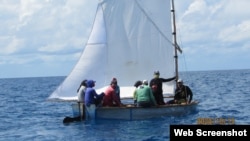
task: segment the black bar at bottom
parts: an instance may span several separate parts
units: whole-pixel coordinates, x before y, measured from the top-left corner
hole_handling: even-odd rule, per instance
[[[178,141],[184,139],[189,139],[187,140],[196,139],[236,139],[240,141],[249,141],[250,139],[250,125],[170,125],[170,141]]]

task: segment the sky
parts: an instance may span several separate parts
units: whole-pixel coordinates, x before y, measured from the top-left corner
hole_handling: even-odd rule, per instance
[[[0,0],[0,78],[38,77],[51,76],[67,76],[71,71],[78,60],[84,48],[92,27],[98,0]],[[233,69],[250,69],[250,15],[249,0],[175,0],[175,4],[178,42],[184,53],[179,55],[180,61],[180,71],[186,71],[226,70]]]

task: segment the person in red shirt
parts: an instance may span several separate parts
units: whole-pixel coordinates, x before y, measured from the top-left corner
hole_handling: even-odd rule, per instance
[[[104,93],[105,93],[105,95],[103,99],[103,104],[101,105],[106,106],[120,106],[122,105],[120,101],[119,100],[119,99],[116,94],[116,88],[117,82],[115,81],[111,81],[111,82],[110,86],[108,86]]]
[[[121,102],[120,97],[120,87],[119,87],[117,79],[115,77],[113,79],[112,77],[112,81],[117,84],[116,85],[115,89],[116,95],[118,98],[119,102]]]

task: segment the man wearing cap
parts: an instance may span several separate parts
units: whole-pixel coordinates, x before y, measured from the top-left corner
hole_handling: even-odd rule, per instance
[[[159,71],[155,71],[154,73],[154,77],[155,78],[151,79],[150,84],[151,89],[152,87],[153,94],[158,105],[163,105],[165,104],[163,94],[162,83],[165,82],[169,82],[177,78],[176,77],[175,75],[174,77],[165,79],[166,78],[160,78],[160,73]]]
[[[183,84],[183,80],[182,79],[178,79],[177,83],[177,87],[175,91],[175,95],[173,100],[168,101],[167,104],[183,104],[183,103],[187,104],[191,102],[192,100],[193,94],[190,88],[187,86]]]

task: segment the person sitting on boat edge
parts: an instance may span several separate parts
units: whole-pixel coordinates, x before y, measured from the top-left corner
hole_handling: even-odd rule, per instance
[[[79,110],[81,110],[80,114],[80,118],[83,119],[85,119],[85,108],[84,104],[85,98],[85,93],[87,86],[86,82],[88,81],[86,79],[82,81],[78,89],[77,88],[78,103]]]
[[[137,103],[137,107],[145,107],[145,108],[147,107],[156,106],[157,104],[154,97],[151,89],[148,85],[148,81],[146,80],[142,81],[144,82],[142,85],[138,86],[138,87],[135,92],[135,96]]]
[[[154,77],[155,78],[151,79],[150,84],[151,89],[152,87],[153,94],[158,105],[163,105],[165,104],[163,94],[162,83],[165,82],[169,82],[176,79],[176,76],[173,76],[175,77],[164,79],[166,78],[160,78],[160,73],[159,71],[155,71],[154,73]]]
[[[85,91],[87,87],[87,83],[86,85],[87,80],[86,79],[82,81],[78,89],[77,90],[78,102],[82,102],[83,104],[85,96]]]
[[[103,97],[103,101],[102,106],[122,106],[122,104],[116,94],[117,82],[117,81],[113,79],[110,84],[110,86],[108,86],[104,93],[106,95]]]
[[[112,80],[115,84],[116,82],[115,93],[116,95],[120,103],[121,103],[120,94],[120,87],[119,87],[117,79],[114,77],[113,76]]]
[[[104,95],[103,91],[101,94],[97,94],[94,88],[93,88],[95,85],[95,81],[91,80],[87,80],[87,87],[85,93],[85,101],[84,101],[86,106],[89,106],[93,104],[96,106],[100,105],[103,99]]]
[[[185,103],[186,104],[191,103],[193,95],[193,94],[190,88],[187,86],[183,84],[183,80],[182,79],[178,79],[177,83],[177,87],[175,91],[174,99],[167,102],[167,104],[181,104]]]
[[[136,106],[137,105],[136,94],[135,96],[136,90],[141,84],[142,86],[142,81],[141,80],[137,80],[134,85],[135,89],[133,93],[134,105]]]
[[[95,119],[95,112],[96,106],[97,106],[101,105],[104,95],[103,91],[101,94],[97,94],[94,88],[93,88],[95,85],[95,81],[91,80],[87,80],[87,87],[85,93],[85,100],[84,102],[86,111],[85,109],[86,120],[87,119],[92,118],[90,119]]]

